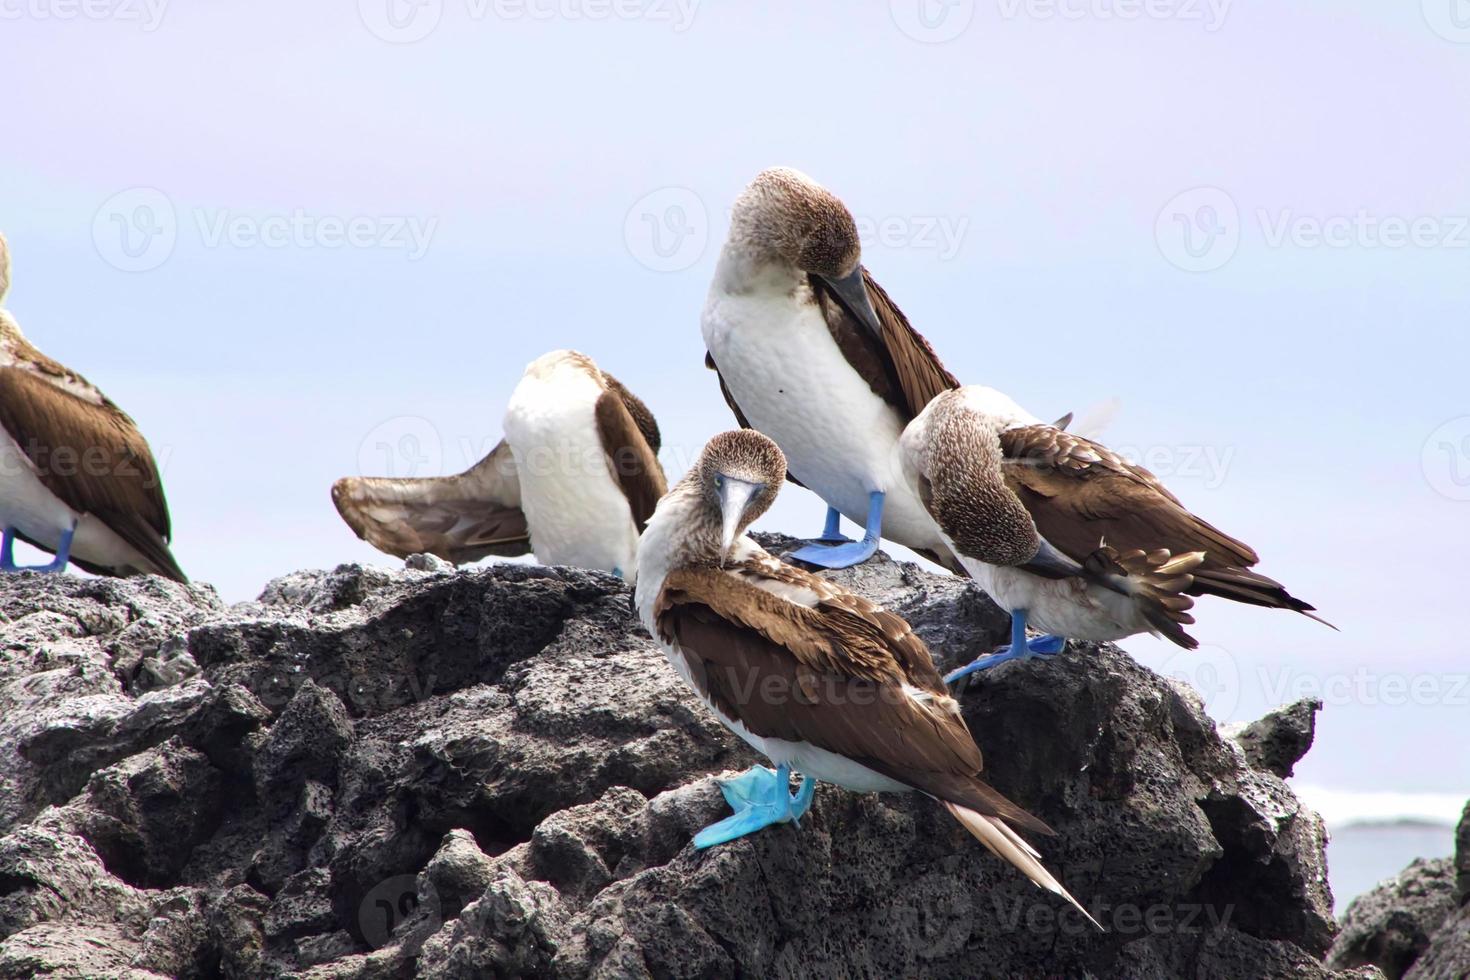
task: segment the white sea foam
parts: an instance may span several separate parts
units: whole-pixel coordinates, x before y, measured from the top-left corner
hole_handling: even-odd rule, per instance
[[[1317,785],[1292,783],[1293,789],[1300,799],[1321,815],[1330,828],[1374,823],[1423,822],[1454,826],[1460,818],[1470,793],[1411,793],[1380,791],[1358,791],[1333,789]]]

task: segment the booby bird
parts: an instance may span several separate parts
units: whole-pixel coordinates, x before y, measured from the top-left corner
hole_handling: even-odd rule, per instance
[[[1095,442],[1042,421],[993,388],[968,386],[941,394],[905,429],[900,445],[906,473],[946,541],[974,580],[1012,616],[1012,644],[948,675],[949,682],[1006,660],[1060,652],[1067,638],[1102,642],[1150,631],[1190,650],[1199,644],[1185,631],[1195,596],[1214,595],[1249,604],[1293,610],[1312,617],[1314,607],[1290,595],[1281,584],[1250,569],[1259,561],[1256,551],[1189,512],[1154,475]],[[1028,621],[1053,635],[1026,639]]]
[[[815,492],[830,506],[822,536],[792,556],[820,567],[839,568],[863,562],[876,551],[880,535],[914,549],[957,571],[960,566],[936,532],[922,504],[902,479],[896,444],[905,426],[938,394],[959,384],[860,262],[860,242],[853,216],[837,197],[804,174],[786,167],[762,171],[738,198],[701,319],[707,366],[716,371],[726,400],[739,423],[774,438],[788,459],[791,480]],[[864,540],[850,543],[839,532],[840,514],[864,526]]]
[[[401,557],[424,551],[456,563],[472,562],[490,555],[510,557],[532,552],[541,563],[569,565],[612,572],[630,582],[635,578],[639,534],[667,485],[657,457],[660,445],[659,427],[644,403],[582,353],[558,349],[530,363],[511,397],[503,422],[504,438],[481,462],[456,476],[412,479],[346,477],[333,484],[332,498],[341,516],[356,533],[379,550]]]
[[[771,506],[787,473],[783,453],[771,439],[749,429],[714,436],[692,468],[659,504],[639,546],[640,575],[634,598],[641,618],[676,670],[727,727],[778,766],[775,772],[759,766],[721,786],[736,814],[700,831],[693,843],[703,849],[773,824],[798,821],[810,807],[817,779],[860,792],[921,792],[940,802],[978,840],[1037,884],[1079,906],[1013,828],[1050,835],[1047,825],[995,791],[982,778],[982,756],[923,644],[903,619],[829,581],[777,560],[744,534],[747,527]],[[789,791],[793,769],[804,776],[796,795]]]
[[[99,575],[157,574],[183,583],[188,580],[170,552],[170,518],[155,459],[133,421],[84,377],[46,356],[30,343],[8,311],[0,307],[0,477],[0,571],[20,571],[12,555],[16,537],[54,554],[54,561],[28,570],[61,572],[70,562]],[[10,255],[4,238],[0,235],[0,301],[4,301],[10,282]]]

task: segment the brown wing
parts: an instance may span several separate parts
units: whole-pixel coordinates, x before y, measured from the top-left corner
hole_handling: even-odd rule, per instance
[[[410,479],[349,477],[338,480],[332,487],[332,500],[346,523],[363,539],[385,553],[399,557],[428,552],[456,564],[472,562],[491,555],[511,557],[528,553],[531,547],[526,518],[520,507],[520,489],[514,458],[504,440],[481,461],[464,473],[447,477]]]
[[[661,450],[661,434],[654,416],[644,403],[618,380],[603,370],[602,375],[605,382],[621,399],[645,440],[655,455]]]
[[[829,594],[813,608],[788,602],[733,575],[710,570],[680,570],[667,578],[655,615],[660,635],[685,653],[695,685],[723,713],[762,737],[807,742],[858,762],[893,779],[934,796],[1042,833],[1051,833],[1044,823],[1006,799],[980,779],[983,757],[933,667],[926,649],[903,620],[847,593]]]
[[[600,440],[611,471],[628,502],[631,514],[641,534],[658,501],[667,491],[665,476],[653,450],[624,399],[615,388],[602,393],[596,404],[595,411]]]
[[[752,429],[752,427],[734,399],[720,373],[711,353],[707,351],[705,357],[705,364],[706,368],[715,372],[722,395],[740,427],[746,429]],[[786,480],[794,485],[805,489],[805,485],[792,475],[788,469]]]
[[[913,328],[902,312],[864,267],[863,276],[866,289],[883,328],[883,339],[881,344],[842,303],[833,290],[819,277],[811,276],[809,281],[833,336],[844,356],[877,395],[893,406],[905,423],[916,417],[931,400],[943,391],[959,387],[959,382],[942,364],[926,339]]]
[[[1191,513],[1153,474],[1092,441],[1046,424],[1007,430],[1001,437],[1007,483],[1030,512],[1040,533],[1050,544],[1081,563],[1103,543],[1120,552],[1167,550],[1175,555],[1203,551],[1204,559],[1194,572],[1194,583],[1185,591],[1191,595],[1213,594],[1253,604],[1308,611],[1314,607],[1289,595],[1281,584],[1248,569],[1260,560],[1255,550]]]
[[[75,511],[94,516],[140,553],[154,567],[148,570],[183,582],[188,580],[169,551],[170,519],[158,469],[147,444],[130,418],[105,398],[100,405],[77,396],[18,366],[0,367],[0,422],[33,464],[42,483]],[[116,574],[116,569],[101,568],[79,558],[76,562],[91,571]]]

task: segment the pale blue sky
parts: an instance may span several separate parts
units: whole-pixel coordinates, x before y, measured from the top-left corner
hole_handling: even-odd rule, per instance
[[[1206,599],[1198,608],[1203,654],[1178,656],[1152,639],[1124,644],[1145,662],[1212,682],[1217,716],[1247,720],[1281,698],[1325,688],[1330,703],[1301,779],[1334,787],[1470,794],[1464,558],[1470,542],[1469,400],[1464,377],[1470,345],[1470,8],[1461,0],[1412,2],[1224,0],[902,0],[865,6],[815,1],[754,14],[746,3],[430,0],[388,11],[387,2],[98,0],[80,17],[62,0],[0,0],[0,219],[16,261],[10,308],[39,347],[87,374],[135,417],[163,460],[181,565],[231,600],[252,597],[271,575],[351,560],[391,563],[351,536],[328,501],[333,478],[387,464],[376,443],[416,435],[429,471],[456,471],[497,438],[502,408],[525,363],[554,346],[581,348],[639,392],[659,414],[675,471],[730,419],[702,359],[698,320],[729,202],[762,166],[794,164],[836,190],[872,230],[864,260],[963,380],[998,385],[1044,417],[1119,400],[1105,440],[1143,452],[1190,506],[1258,547],[1264,565],[1343,629]],[[367,218],[367,245],[324,247],[322,234],[262,245],[298,213],[313,220]],[[817,530],[821,505],[793,488],[763,524],[794,532]],[[172,231],[124,240],[117,219]],[[408,243],[397,218],[427,238]]]

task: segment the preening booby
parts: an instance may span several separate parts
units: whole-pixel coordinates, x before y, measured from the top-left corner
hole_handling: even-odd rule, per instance
[[[921,792],[937,800],[991,851],[1017,867],[1034,882],[1082,908],[1041,864],[1037,853],[1012,827],[1049,835],[1048,826],[1001,795],[981,779],[982,755],[933,665],[928,650],[903,619],[830,582],[775,559],[743,532],[772,504],[786,475],[784,456],[774,442],[756,431],[742,430],[713,437],[693,467],[659,504],[639,546],[640,577],[634,594],[640,616],[675,668],[726,726],[777,765],[776,772],[758,766],[721,787],[736,814],[698,833],[696,847],[710,847],[773,824],[800,820],[812,802],[816,779],[860,792]],[[804,776],[797,794],[789,792],[793,769]]]
[[[1189,650],[1198,644],[1183,628],[1192,623],[1193,596],[1214,595],[1245,603],[1312,614],[1312,606],[1290,595],[1281,584],[1250,569],[1260,560],[1254,550],[1191,513],[1152,474],[1097,443],[1041,421],[992,388],[968,386],[939,395],[906,429],[900,443],[906,472],[944,538],[974,580],[1012,616],[1012,644],[949,675],[948,682],[1004,660],[1060,652],[1067,637],[1093,641],[1116,640],[1145,631],[1163,636]],[[1026,640],[1028,621],[1054,635]]]
[[[16,537],[55,555],[53,562],[32,570],[61,572],[71,562],[96,575],[158,574],[185,583],[187,579],[169,550],[170,519],[158,469],[149,447],[131,419],[82,376],[44,355],[25,338],[13,317],[0,308],[0,494],[0,522],[4,525],[0,548],[0,571],[18,571],[12,555]],[[0,302],[5,298],[10,282],[9,251],[0,235]]]
[[[654,417],[640,400],[583,354],[560,349],[532,361],[513,393],[503,423],[505,438],[482,460],[464,473],[448,477],[409,479],[348,477],[336,481],[331,492],[339,513],[359,536],[384,552],[401,557],[424,551],[456,563],[473,562],[489,555],[514,556],[532,552],[541,563],[569,565],[612,572],[631,582],[635,577],[639,534],[667,485],[657,457],[661,441]]]
[[[940,392],[959,386],[931,349],[860,263],[860,243],[853,216],[837,197],[797,170],[778,168],[762,171],[738,198],[701,320],[709,367],[717,371],[724,396],[740,424],[773,438],[787,456],[792,480],[820,495],[830,507],[823,536],[793,556],[821,567],[838,568],[864,561],[876,551],[880,534],[959,570],[920,501],[902,479],[896,444],[905,426]],[[864,540],[850,544],[838,533],[839,513],[864,526]]]

